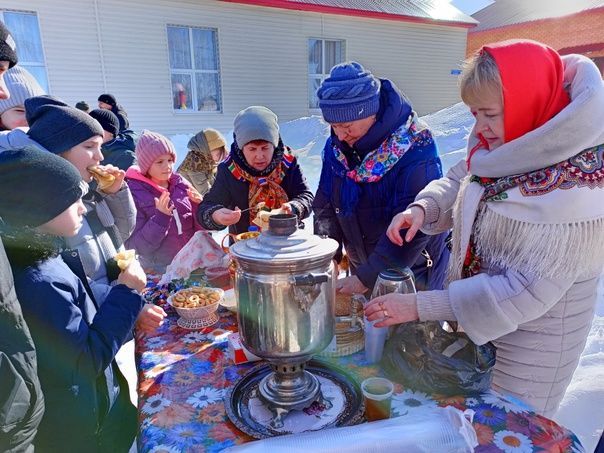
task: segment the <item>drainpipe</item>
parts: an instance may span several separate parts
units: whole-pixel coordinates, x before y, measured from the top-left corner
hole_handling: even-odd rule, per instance
[[[103,92],[107,92],[107,85],[105,68],[104,57],[104,53],[102,43],[101,33],[101,29],[99,17],[98,4],[98,0],[93,0],[94,7],[95,19],[97,31],[97,38],[98,46],[100,54],[100,66],[102,78],[103,88]]]

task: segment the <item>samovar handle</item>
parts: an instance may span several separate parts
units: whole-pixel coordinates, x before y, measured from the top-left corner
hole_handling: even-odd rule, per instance
[[[321,292],[321,284],[329,281],[329,274],[325,273],[309,273],[305,275],[290,276],[289,281],[292,286],[292,293],[300,308],[304,312],[308,312],[310,308]]]

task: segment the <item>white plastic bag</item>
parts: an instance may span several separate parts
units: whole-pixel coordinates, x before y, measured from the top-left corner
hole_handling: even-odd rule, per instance
[[[334,452],[361,453],[379,453],[390,452],[423,453],[443,452],[454,453],[471,453],[478,444],[476,433],[471,423],[474,412],[470,410],[463,412],[453,407],[446,407],[414,412],[408,415],[359,425],[270,438],[248,443],[223,450],[224,452],[243,453],[278,453],[282,452],[293,453],[330,453]]]
[[[196,232],[187,243],[177,254],[174,258],[171,264],[167,266],[166,271],[159,282],[160,285],[169,283],[175,279],[188,278],[192,271],[199,269],[216,268],[221,268],[228,274],[229,257],[224,252],[220,246],[207,231],[202,230]]]

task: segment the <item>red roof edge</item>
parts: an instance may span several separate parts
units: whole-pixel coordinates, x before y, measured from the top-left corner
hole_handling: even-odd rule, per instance
[[[577,53],[582,54],[588,54],[594,52],[599,52],[604,50],[604,42],[599,42],[597,43],[591,43],[572,46],[567,47],[559,49],[558,52],[559,54],[564,55]]]
[[[405,22],[409,22],[451,26],[463,28],[473,28],[477,24],[463,22],[440,20],[404,15],[392,14],[373,11],[367,11],[354,9],[304,3],[291,2],[284,0],[219,0],[223,2],[234,3],[291,10],[350,16]]]
[[[579,16],[587,15],[604,11],[604,7],[601,6],[592,8],[561,16],[544,18],[537,19],[513,23],[511,24],[497,26],[473,31],[471,30],[468,32],[473,34],[488,33],[495,30],[521,28],[528,24],[535,25],[535,26],[563,19],[572,19]]]

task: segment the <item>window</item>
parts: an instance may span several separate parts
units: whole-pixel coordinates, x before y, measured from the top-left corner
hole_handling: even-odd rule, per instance
[[[19,65],[27,69],[35,78],[44,90],[48,93],[49,89],[48,80],[40,31],[36,13],[5,11],[1,11],[1,17],[16,42],[19,61]]]
[[[177,111],[190,111],[219,112],[222,108],[220,77],[217,38],[217,31],[212,29],[178,26],[167,26],[173,103],[173,109]]]
[[[343,62],[345,58],[345,41],[340,40],[309,39],[308,46],[309,104],[309,109],[318,109],[319,107],[316,92],[323,80],[328,76],[331,69],[335,65]]]

